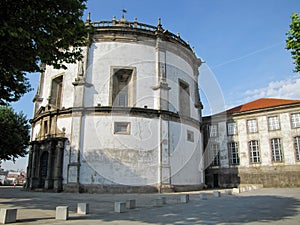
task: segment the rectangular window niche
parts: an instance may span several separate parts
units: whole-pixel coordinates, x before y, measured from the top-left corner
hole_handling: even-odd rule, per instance
[[[191,142],[194,142],[194,132],[189,130],[187,130],[187,140]]]
[[[131,126],[130,122],[114,122],[114,134],[119,134],[130,135]]]

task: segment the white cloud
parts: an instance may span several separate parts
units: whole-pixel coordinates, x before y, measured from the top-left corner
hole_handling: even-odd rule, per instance
[[[261,98],[272,98],[293,99],[300,99],[300,77],[297,75],[288,78],[284,80],[270,82],[267,86],[262,88],[251,90],[247,90],[244,95],[246,96],[246,98],[244,103]]]

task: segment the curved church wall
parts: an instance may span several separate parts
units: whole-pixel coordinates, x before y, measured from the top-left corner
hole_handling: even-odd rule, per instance
[[[162,29],[160,25],[156,28],[149,25],[149,30],[134,28],[126,20],[123,25],[95,28],[96,32],[92,35],[89,47],[83,47],[84,59],[76,64],[67,65],[67,70],[56,70],[48,66],[41,76],[39,88],[35,102],[35,114],[32,120],[32,145],[28,169],[29,175],[27,188],[33,189],[38,188],[71,191],[99,192],[108,191],[160,191],[181,190],[185,187],[200,189],[203,183],[203,172],[200,167],[202,149],[200,128],[201,116],[201,104],[198,91],[198,66],[201,64],[189,46],[181,39]],[[52,158],[59,167],[55,169],[55,174],[51,173]]]

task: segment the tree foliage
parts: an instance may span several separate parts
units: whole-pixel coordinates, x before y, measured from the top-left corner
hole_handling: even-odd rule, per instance
[[[29,132],[30,126],[26,117],[23,113],[15,113],[12,108],[5,106],[0,106],[0,160],[14,160],[19,157],[23,157],[27,154],[27,150],[29,143]]]
[[[26,76],[26,72],[40,72],[40,62],[50,65],[52,65],[56,68],[65,68],[64,63],[73,63],[82,57],[80,47],[85,44],[87,29],[81,18],[85,8],[86,0],[0,0],[0,54],[0,105],[4,105],[10,102],[17,101],[22,95],[30,90],[30,85]]]
[[[291,17],[292,21],[291,19],[290,30],[287,31],[286,48],[287,49],[291,51],[292,58],[294,59],[295,69],[294,71],[296,72],[300,72],[300,15],[296,13],[293,13]]]

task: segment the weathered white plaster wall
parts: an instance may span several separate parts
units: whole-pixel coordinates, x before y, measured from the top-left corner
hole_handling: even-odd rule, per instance
[[[84,114],[79,111],[60,117],[57,122],[57,128],[61,130],[64,128],[68,141],[65,146],[63,171],[64,183],[76,183],[79,175],[79,184],[98,184],[103,185],[116,184],[141,186],[146,185],[158,185],[162,180],[171,179],[171,184],[178,185],[200,185],[203,181],[203,172],[200,167],[201,155],[201,132],[193,126],[170,120],[161,121],[157,116],[114,114],[109,115],[97,111]],[[136,72],[135,97],[134,107],[153,109],[160,109],[159,99],[161,91],[158,87],[157,50],[155,40],[131,42],[121,41],[107,41],[92,43],[88,52],[87,66],[85,67],[85,58],[82,64],[69,64],[67,70],[56,70],[48,66],[45,73],[44,86],[42,95],[43,101],[41,105],[46,106],[51,92],[51,85],[52,79],[63,73],[63,83],[62,108],[82,107],[110,106],[110,95],[112,68],[117,67],[127,67],[134,68]],[[171,90],[164,96],[169,96],[170,111],[177,113],[179,109],[179,79],[189,84],[190,104],[190,117],[200,122],[199,111],[195,107],[195,80],[193,68],[182,56],[185,54],[176,49],[176,45],[162,42],[163,50],[158,54],[165,59],[159,62],[165,62],[166,68],[166,81]],[[130,134],[114,134],[114,122],[130,122]],[[79,65],[86,70],[84,77],[86,85],[74,87],[73,83],[79,72]],[[194,132],[194,138],[193,142],[187,140],[187,130]],[[40,127],[36,126],[33,130],[35,136]],[[80,162],[80,174],[77,174],[77,169]],[[79,92],[84,89],[84,96]],[[83,47],[84,55],[87,49]],[[83,102],[79,101],[83,96]]]
[[[202,172],[200,168],[201,154],[200,150],[201,136],[199,130],[187,125],[173,122],[170,122],[170,155],[171,177],[171,183],[174,185],[194,185],[202,183]],[[187,130],[194,132],[194,141],[192,142],[187,140]]]
[[[171,89],[170,88],[169,95],[169,99],[170,105],[169,110],[173,112],[178,112],[179,110],[179,79],[189,84],[190,104],[190,117],[191,117],[198,120],[199,118],[198,110],[195,107],[195,79],[192,68],[191,67],[186,61],[173,53],[167,51],[166,57],[167,61],[167,70],[166,68],[167,74],[167,81]]]
[[[158,119],[151,119],[134,117],[112,116],[86,116],[84,119],[84,140],[82,144],[82,149],[81,182],[84,184],[101,184],[109,182],[117,184],[130,185],[149,185],[157,183],[158,157]],[[131,128],[130,134],[114,134],[113,130],[114,122],[130,122]]]
[[[35,124],[35,125],[32,130],[31,136],[31,140],[34,141],[37,137],[40,131],[41,127],[40,123],[39,123]]]
[[[63,75],[63,80],[62,101],[62,107],[68,108],[73,106],[74,88],[72,84],[75,80],[75,78],[77,74],[78,69],[78,65],[76,64],[69,64],[67,65],[68,69],[65,70],[61,69],[55,69],[51,66],[47,66],[46,68],[44,82],[44,86],[43,93],[41,93],[41,97],[43,98],[42,105],[42,106],[46,106],[48,103],[48,99],[51,93],[51,89],[52,79],[58,76],[59,75]]]
[[[89,64],[87,78],[87,82],[88,82],[94,85],[90,88],[86,88],[85,99],[85,106],[95,106],[98,104],[105,106],[109,106],[110,82],[110,77],[112,73],[112,67],[132,67],[136,68],[136,92],[135,90],[136,98],[136,102],[135,107],[143,107],[147,104],[148,108],[154,108],[154,100],[152,87],[155,86],[155,47],[145,45],[138,43],[103,42],[95,43],[91,45],[89,57]]]

